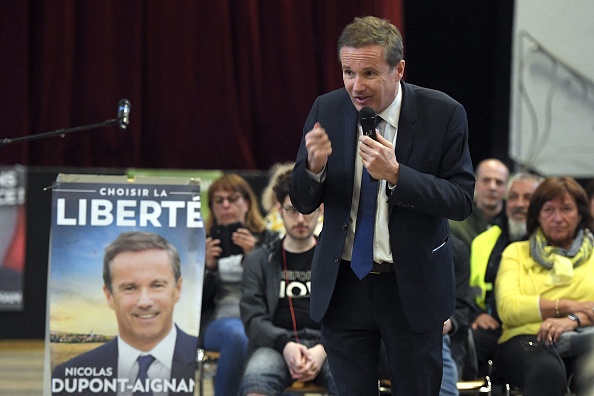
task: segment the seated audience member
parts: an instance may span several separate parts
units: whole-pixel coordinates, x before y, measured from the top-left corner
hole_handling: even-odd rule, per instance
[[[285,172],[293,169],[295,162],[287,162],[289,163],[275,164],[270,170],[270,177],[269,182],[262,192],[262,196],[261,203],[262,207],[266,212],[265,220],[267,229],[277,232],[279,237],[283,237],[285,233],[285,229],[281,215],[277,205],[273,188],[279,176]],[[321,231],[323,223],[323,215],[320,215],[314,233],[317,237]]]
[[[561,342],[568,337],[575,337],[577,330],[594,324],[594,257],[592,253],[594,238],[591,231],[594,223],[587,196],[583,188],[571,177],[552,177],[544,180],[535,191],[529,206],[527,220],[528,241],[512,243],[504,250],[495,287],[497,308],[504,327],[495,361],[496,370],[510,383],[521,388],[524,396],[565,395],[568,387],[567,377],[576,372],[576,363],[587,352],[586,348],[571,349],[567,352],[560,349]]]
[[[277,202],[273,189],[277,181],[279,176],[289,170],[292,170],[294,166],[294,162],[289,162],[285,163],[278,163],[272,166],[269,171],[269,179],[268,183],[262,192],[261,199],[261,205],[266,213],[264,218],[267,229],[277,232],[281,238],[285,235],[285,230],[282,218],[276,204]]]
[[[241,299],[241,317],[249,338],[249,358],[242,381],[240,395],[279,395],[295,381],[313,381],[327,388],[330,393],[335,393],[335,387],[326,358],[326,352],[320,341],[321,337],[320,326],[309,317],[311,268],[316,242],[314,230],[322,213],[322,207],[308,215],[302,215],[294,208],[288,195],[291,173],[290,169],[278,176],[273,188],[277,201],[276,205],[286,230],[284,238],[258,248],[245,257]]]
[[[175,385],[170,394],[193,396],[195,379],[197,338],[182,331],[173,321],[174,307],[181,297],[182,279],[178,250],[160,235],[142,232],[126,232],[120,234],[105,250],[103,265],[103,290],[109,307],[114,310],[117,322],[118,336],[105,344],[75,357],[57,366],[52,373],[52,395],[117,395],[113,388],[96,386],[117,380],[117,386],[129,389],[145,389],[148,380],[149,387],[165,386],[165,382]],[[95,385],[72,389],[73,384],[84,384]]]
[[[470,270],[468,249],[460,239],[451,235],[456,283],[456,307],[451,317],[443,324],[443,344],[442,348],[443,368],[442,381],[439,396],[455,396],[459,394],[457,387],[466,353],[466,345],[468,333],[470,311],[472,303],[472,299],[469,284],[469,276]],[[380,353],[380,362],[378,373],[380,379],[390,378],[387,353],[383,344]]]
[[[206,243],[206,273],[204,283],[201,333],[205,349],[220,352],[214,386],[216,395],[237,395],[244,364],[247,357],[247,345],[248,341],[239,313],[240,285],[244,268],[242,262],[244,256],[260,244],[267,243],[277,238],[277,234],[265,229],[264,221],[260,213],[254,192],[245,179],[235,174],[225,174],[210,185],[207,195],[210,213],[206,221],[207,236]],[[240,223],[238,228],[228,226]]]
[[[491,224],[499,224],[500,218],[503,214],[504,202],[503,200],[507,181],[509,175],[509,171],[506,165],[498,159],[485,159],[478,164],[476,171],[476,180],[474,194],[474,206],[471,215],[463,221],[459,221],[449,220],[451,234],[457,237],[463,241],[469,250],[472,241],[477,235],[488,229]]]
[[[484,377],[488,371],[488,361],[493,359],[498,345],[498,340],[501,335],[501,322],[497,313],[495,298],[493,287],[503,251],[510,243],[527,239],[526,224],[526,218],[530,201],[534,192],[543,178],[533,174],[522,172],[513,175],[509,180],[507,190],[506,216],[499,226],[495,225],[479,235],[473,240],[471,250],[471,267],[470,286],[477,291],[470,318],[477,355],[478,371],[478,377]]]

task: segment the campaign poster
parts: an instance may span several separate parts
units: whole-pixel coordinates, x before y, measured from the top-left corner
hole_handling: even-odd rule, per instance
[[[18,166],[0,166],[0,311],[21,311],[24,307],[23,297],[26,244],[26,167]]]
[[[201,209],[202,218],[207,219],[209,214],[208,199],[207,194],[211,183],[224,175],[224,170],[208,169],[156,169],[134,168],[126,169],[126,175],[131,178],[142,177],[169,177],[196,178],[200,179],[201,200],[206,203]]]
[[[59,175],[52,192],[52,216],[48,284],[48,347],[51,383],[51,395],[130,395],[149,390],[154,395],[194,395],[196,356],[200,317],[204,263],[205,234],[201,212],[200,184],[197,179],[162,177],[138,177],[131,180],[126,177],[90,175]],[[170,252],[151,245],[160,237],[175,247],[179,257],[180,278],[175,277]],[[142,369],[138,356],[149,352],[152,358],[147,369]],[[106,267],[110,273],[106,279]]]

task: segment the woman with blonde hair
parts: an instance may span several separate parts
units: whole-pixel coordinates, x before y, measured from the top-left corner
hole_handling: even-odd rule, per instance
[[[280,213],[276,205],[276,200],[273,188],[280,176],[293,170],[295,162],[286,162],[284,163],[277,163],[270,168],[269,173],[269,182],[262,192],[261,201],[262,208],[267,212],[264,219],[267,229],[277,232],[281,239],[286,233],[284,224]],[[317,237],[322,230],[323,222],[323,215],[318,216],[318,222],[314,233]]]
[[[284,224],[276,205],[276,200],[273,188],[277,181],[279,176],[293,169],[294,165],[294,162],[288,162],[286,163],[277,163],[272,166],[269,171],[269,181],[267,185],[264,189],[261,196],[261,202],[262,208],[266,211],[266,215],[264,219],[267,229],[278,232],[280,237],[284,236],[285,233]]]

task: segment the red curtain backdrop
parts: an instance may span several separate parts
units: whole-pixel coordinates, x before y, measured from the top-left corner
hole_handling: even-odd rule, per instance
[[[126,132],[112,126],[24,143],[14,143],[0,147],[0,163],[46,166],[226,169],[268,169],[273,163],[295,159],[305,119],[315,96],[343,85],[336,50],[336,42],[341,31],[355,16],[374,15],[391,20],[403,32],[403,0],[287,0],[281,1],[231,0],[103,0],[2,0],[0,6],[0,140],[95,123],[116,118],[118,99],[127,98],[132,103],[130,124]]]

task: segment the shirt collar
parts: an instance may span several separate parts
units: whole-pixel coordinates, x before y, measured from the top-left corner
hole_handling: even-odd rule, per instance
[[[385,109],[379,113],[379,116],[394,128],[397,129],[399,120],[402,101],[402,94],[403,88],[399,82],[399,87],[398,92],[393,102]]]
[[[128,344],[120,337],[118,337],[118,350],[119,370],[121,371],[117,376],[127,376],[123,373],[129,373],[134,366],[139,356],[150,354],[158,361],[170,370],[171,369],[176,340],[177,334],[175,324],[170,331],[162,341],[154,347],[151,351],[145,352],[140,351]]]

